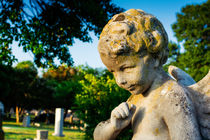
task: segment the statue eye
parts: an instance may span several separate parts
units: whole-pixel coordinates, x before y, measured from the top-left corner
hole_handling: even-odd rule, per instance
[[[124,66],[120,68],[120,71],[123,71],[131,69],[135,67],[135,65],[131,65],[133,66]]]

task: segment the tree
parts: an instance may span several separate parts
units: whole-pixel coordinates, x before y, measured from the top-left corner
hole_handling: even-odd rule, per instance
[[[17,60],[13,54],[12,53],[11,48],[8,48],[8,44],[4,44],[6,45],[1,45],[0,48],[0,65],[5,65],[12,66],[13,62],[17,61]]]
[[[3,78],[0,85],[6,85],[7,92],[6,93],[8,94],[3,93],[4,97],[3,95],[4,98],[2,99],[5,104],[6,107],[7,105],[7,108],[14,107],[16,107],[16,121],[18,124],[19,120],[19,114],[22,110],[30,107],[31,103],[30,96],[31,98],[30,91],[30,87],[37,75],[37,71],[32,62],[28,61],[24,61],[17,64],[18,65],[14,68],[12,68],[8,66],[1,66],[6,70],[1,71],[2,77]]]
[[[62,65],[57,68],[49,68],[47,72],[43,73],[43,77],[48,80],[49,85],[54,89],[54,91],[52,95],[54,104],[54,107],[61,107],[66,109],[66,111],[73,106],[75,98],[76,93],[82,92],[81,91],[81,85],[79,82],[78,72],[77,69],[69,66],[63,65]]]
[[[181,53],[181,49],[180,45],[174,42],[170,41],[168,44],[169,52],[168,59],[167,63],[163,66],[164,69],[167,73],[169,65],[172,65],[177,66],[181,68],[179,59],[182,54]]]
[[[16,66],[15,68],[21,70],[21,69],[24,70],[25,69],[33,71],[36,75],[37,74],[37,70],[36,67],[35,67],[33,62],[29,61],[21,61],[23,62],[19,62]]]
[[[184,70],[188,73],[197,81],[204,77],[208,72],[210,68],[210,13],[210,0],[208,0],[208,1],[202,4],[198,5],[188,5],[182,8],[181,13],[177,13],[177,22],[175,22],[172,26],[174,33],[175,31],[175,36],[177,37],[178,41],[183,42],[184,52],[182,53],[178,52],[173,55],[176,59],[171,63],[179,67]],[[179,47],[178,50],[180,50]]]
[[[74,38],[80,39],[81,41],[88,42],[92,40],[88,32],[93,31],[97,36],[101,32],[102,28],[113,15],[124,10],[111,3],[111,0],[66,0],[28,0],[30,1],[22,0],[0,0],[0,46],[1,52],[4,52],[0,56],[0,60],[4,63],[8,61],[13,60],[9,51],[14,40],[18,42],[25,52],[31,51],[34,55],[34,60],[37,65],[45,67],[50,65],[54,65],[54,58],[58,58],[61,63],[65,63],[69,65],[73,65],[73,61],[68,50],[68,46],[71,46],[74,42]],[[1,56],[3,54],[6,56]]]
[[[54,109],[56,107],[55,102],[53,96],[53,95],[55,91],[53,86],[49,80],[44,78],[36,77],[32,83],[31,83],[28,94],[29,94],[28,98],[27,99],[29,102],[27,106],[24,107],[27,109]]]
[[[43,77],[50,80],[55,80],[60,82],[62,81],[74,79],[77,72],[78,71],[74,68],[66,65],[60,65],[62,66],[58,66],[57,68],[52,67],[47,70],[47,72],[43,73]]]

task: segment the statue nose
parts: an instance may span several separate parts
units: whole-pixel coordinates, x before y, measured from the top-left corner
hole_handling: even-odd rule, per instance
[[[123,77],[119,76],[116,78],[116,83],[117,81],[118,85],[123,85],[127,84],[127,82]]]

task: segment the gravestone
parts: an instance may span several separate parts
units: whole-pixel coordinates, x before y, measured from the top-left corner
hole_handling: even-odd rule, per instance
[[[23,121],[23,126],[26,127],[30,127],[30,117],[28,113],[27,114],[24,118]]]
[[[60,108],[56,108],[55,121],[55,126],[53,135],[56,136],[63,137],[64,136],[63,133],[63,128],[64,114],[64,109]]]
[[[15,113],[13,108],[10,108],[9,115],[9,117],[15,117]]]
[[[4,113],[4,106],[2,102],[0,102],[0,109],[2,113],[3,115]]]
[[[0,140],[4,140],[4,133],[2,129],[2,124],[3,116],[4,106],[0,101]]]
[[[38,130],[36,131],[37,133],[36,132],[37,136],[34,140],[48,140],[48,131],[46,130]]]

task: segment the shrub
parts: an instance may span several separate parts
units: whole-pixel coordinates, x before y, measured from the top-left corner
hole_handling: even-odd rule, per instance
[[[86,139],[91,140],[89,139],[93,139],[93,132],[98,123],[107,119],[110,118],[111,111],[118,105],[122,102],[127,100],[130,94],[129,92],[119,87],[118,86],[112,76],[107,70],[100,72],[102,74],[98,74],[98,72],[92,73],[94,72],[88,73],[87,74],[87,70],[81,69],[80,68],[80,73],[83,73],[84,77],[84,79],[79,81],[81,82],[82,88],[82,92],[76,94],[76,99],[75,101],[79,111],[77,112],[79,117],[87,124],[86,132]]]

